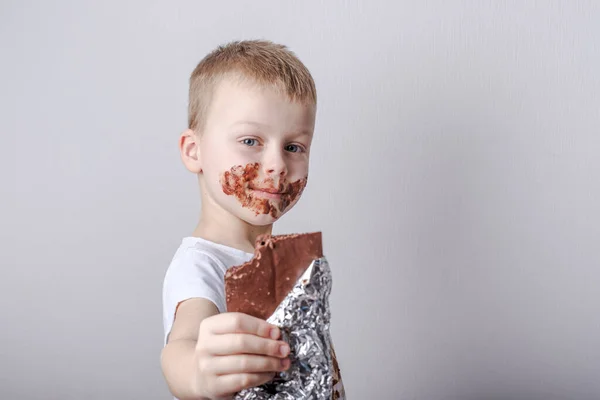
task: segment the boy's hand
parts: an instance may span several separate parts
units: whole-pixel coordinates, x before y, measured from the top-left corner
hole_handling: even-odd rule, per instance
[[[276,372],[286,370],[291,363],[287,357],[290,351],[287,343],[277,340],[280,336],[279,329],[263,320],[241,313],[223,313],[206,318],[201,323],[195,353],[197,369],[195,385],[197,392],[210,399],[219,398],[229,398],[240,390],[261,385],[273,379]]]

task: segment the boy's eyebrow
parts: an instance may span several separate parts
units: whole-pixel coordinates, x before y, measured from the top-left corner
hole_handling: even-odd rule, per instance
[[[259,128],[264,128],[268,126],[254,121],[250,121],[240,120],[242,121],[237,121],[230,125],[232,126],[229,127],[233,127],[239,125],[250,125]]]
[[[252,121],[240,120],[242,121],[237,121],[230,125],[230,128],[234,127],[238,125],[249,125],[257,128],[262,129],[269,127],[270,126],[266,124],[262,124],[258,122]],[[308,129],[301,129],[299,130],[290,132],[292,133],[292,134],[300,136],[308,136],[312,135],[312,131]]]
[[[301,136],[310,136],[314,133],[312,131],[303,129],[301,130],[290,132],[294,135]]]

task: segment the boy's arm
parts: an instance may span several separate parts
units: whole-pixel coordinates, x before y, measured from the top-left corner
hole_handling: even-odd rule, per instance
[[[200,324],[206,318],[218,314],[218,309],[211,301],[200,298],[194,298],[182,302],[177,309],[176,316],[168,340],[167,345],[163,348],[161,356],[161,366],[168,386],[172,394],[181,400],[203,400],[199,396],[195,382],[197,374],[197,366],[195,352]]]
[[[176,316],[167,344],[162,351],[161,362],[164,375],[171,393],[181,400],[201,400],[226,397],[246,388],[257,386],[272,380],[275,372],[285,370],[291,365],[288,358],[289,348],[287,343],[277,340],[280,336],[279,329],[263,320],[241,313],[219,313],[215,305],[209,300],[194,297],[181,303],[176,312]]]

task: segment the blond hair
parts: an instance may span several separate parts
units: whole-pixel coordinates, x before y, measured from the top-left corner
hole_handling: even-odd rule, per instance
[[[249,40],[232,42],[218,47],[201,60],[191,75],[190,80],[188,116],[188,128],[197,132],[201,130],[205,122],[207,113],[215,88],[224,77],[232,75],[239,78],[246,79],[261,86],[269,86],[280,90],[287,95],[290,100],[310,104],[316,104],[316,89],[314,81],[309,71],[301,61],[286,46],[263,40]]]

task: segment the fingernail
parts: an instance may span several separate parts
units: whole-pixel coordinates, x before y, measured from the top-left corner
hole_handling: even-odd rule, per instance
[[[290,364],[290,360],[286,358],[281,360],[281,365],[283,369],[283,370],[287,370],[289,368]]]
[[[284,356],[286,356],[288,354],[289,350],[289,346],[287,345],[281,345],[280,348],[280,354]]]
[[[272,328],[270,332],[270,337],[273,339],[277,339],[279,337],[279,333],[277,328]]]

